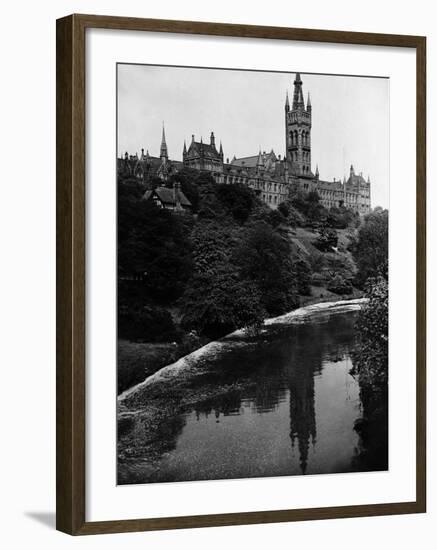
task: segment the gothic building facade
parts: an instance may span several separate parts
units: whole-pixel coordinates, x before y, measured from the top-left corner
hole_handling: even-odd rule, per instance
[[[300,74],[296,73],[291,106],[287,92],[285,102],[284,126],[285,132],[285,153],[282,157],[273,151],[267,152],[261,150],[253,156],[228,159],[224,159],[222,143],[217,149],[214,133],[211,132],[209,143],[196,141],[193,134],[189,147],[184,143],[181,161],[169,160],[164,127],[162,133],[160,156],[155,158],[142,150],[140,155],[127,155],[118,159],[117,165],[118,173],[136,177],[148,185],[154,177],[164,181],[185,167],[207,172],[211,174],[217,183],[244,184],[250,187],[269,207],[274,208],[289,198],[290,194],[300,190],[306,192],[315,191],[319,194],[321,202],[327,208],[343,205],[362,215],[371,211],[371,188],[370,177],[366,180],[351,167],[348,179],[328,181],[320,178],[318,166],[313,174],[311,154],[312,108],[310,94],[305,105]]]

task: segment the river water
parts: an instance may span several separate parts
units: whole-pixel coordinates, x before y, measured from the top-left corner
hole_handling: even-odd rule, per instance
[[[165,402],[165,412],[151,423],[137,421],[137,426],[121,436],[121,445],[130,450],[119,463],[119,482],[128,483],[198,480],[348,472],[370,469],[360,460],[366,449],[354,425],[363,415],[358,381],[350,374],[356,312],[346,312],[305,323],[286,326],[271,326],[261,339],[242,343],[238,339],[223,352],[202,357],[202,367],[197,375],[190,378],[181,389],[167,395]],[[138,426],[151,426],[155,429],[146,453],[137,438],[147,437],[146,428],[143,432]],[[372,469],[386,469],[385,458],[372,464]]]

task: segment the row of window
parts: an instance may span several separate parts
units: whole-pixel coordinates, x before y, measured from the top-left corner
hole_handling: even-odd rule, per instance
[[[260,190],[277,192],[282,193],[284,192],[284,186],[280,184],[276,183],[266,182],[261,180],[257,180],[254,182],[249,181],[249,184],[252,184],[253,187]],[[238,176],[224,176],[224,183],[229,184],[234,184],[243,183],[247,184],[248,182],[247,178]]]
[[[304,151],[302,153],[302,161],[305,162],[310,162],[310,152]],[[293,162],[298,162],[299,158],[298,155],[298,151],[292,151],[291,154],[291,158]]]
[[[299,134],[297,130],[291,130],[289,134],[290,138],[290,144],[293,146],[297,146],[300,144],[304,146],[310,146],[310,132],[308,131],[302,131],[300,135],[301,139],[299,141]]]
[[[278,203],[278,196],[274,195],[269,195],[263,194],[262,197],[264,202],[271,204],[277,205]]]

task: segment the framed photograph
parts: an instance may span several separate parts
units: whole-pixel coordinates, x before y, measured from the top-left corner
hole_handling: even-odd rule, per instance
[[[425,260],[426,143],[426,41],[425,37],[83,15],[73,15],[57,20],[57,529],[73,535],[412,513],[426,511]]]

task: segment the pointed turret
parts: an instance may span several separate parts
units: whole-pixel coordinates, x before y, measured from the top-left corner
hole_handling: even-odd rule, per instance
[[[300,73],[296,73],[296,76],[294,82],[294,87],[293,104],[292,106],[293,110],[304,110],[304,102],[302,88],[302,82],[300,77]]]
[[[289,100],[288,89],[286,92],[285,109],[286,112],[289,112],[290,108]]]
[[[223,160],[224,153],[223,155],[223,151],[222,142],[220,141],[219,155],[220,155]]]
[[[165,135],[165,130],[164,123],[163,121],[162,132],[162,138],[160,152],[160,157],[162,161],[164,161],[168,160],[168,152]]]
[[[215,150],[215,139],[214,132],[211,132],[210,137],[210,144]]]
[[[184,139],[183,153],[183,157],[184,159],[187,154],[186,142]]]
[[[312,109],[310,94],[308,91],[307,105],[306,109],[308,113],[311,113]]]
[[[316,179],[319,179],[319,171],[318,164],[316,164],[316,168],[315,175]]]

